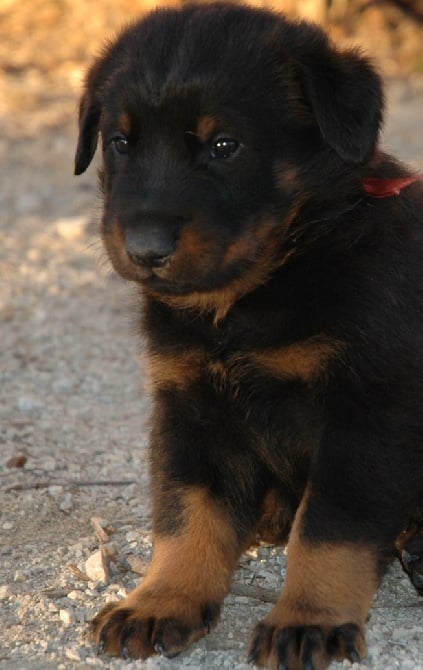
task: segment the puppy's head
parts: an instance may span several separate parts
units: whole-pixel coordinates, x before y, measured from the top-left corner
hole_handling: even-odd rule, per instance
[[[80,108],[80,133],[75,170],[80,175],[92,160],[100,133],[103,153],[102,183],[104,195],[103,238],[113,266],[124,277],[141,283],[146,289],[164,298],[215,294],[233,285],[235,295],[245,293],[264,281],[284,260],[288,235],[306,201],[324,202],[333,199],[334,184],[357,172],[373,153],[381,120],[382,97],[379,80],[365,60],[354,52],[338,52],[318,28],[302,22],[292,23],[270,12],[232,5],[212,4],[173,10],[159,10],[124,31],[90,70]]]

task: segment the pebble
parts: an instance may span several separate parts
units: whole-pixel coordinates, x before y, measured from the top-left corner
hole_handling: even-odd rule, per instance
[[[13,581],[18,583],[23,582],[26,580],[26,577],[23,571],[21,570],[16,570],[14,574]]]
[[[59,611],[59,615],[60,619],[65,625],[69,625],[75,622],[75,615],[73,611],[69,609],[60,609]]]
[[[12,594],[10,587],[7,583],[6,585],[4,585],[0,586],[0,600],[5,600],[9,598]]]
[[[24,413],[28,413],[41,408],[44,404],[37,399],[25,396],[23,396],[18,399],[18,407],[20,412]]]
[[[136,531],[132,530],[132,531],[127,532],[125,537],[127,542],[130,543],[138,543],[140,539],[139,533]]]
[[[73,498],[72,494],[68,493],[66,493],[62,501],[59,506],[60,510],[64,512],[70,512],[73,508],[74,504],[73,502]]]
[[[108,573],[107,568],[104,562],[102,553],[99,549],[86,560],[84,565],[86,574],[92,581],[97,582],[106,582],[108,578]]]
[[[100,543],[106,543],[109,539],[110,536],[115,530],[112,524],[111,524],[105,519],[98,517],[92,517],[90,520],[97,538]]]
[[[76,661],[80,661],[81,659],[80,653],[77,650],[73,649],[66,649],[65,652],[66,657],[71,660]]]
[[[81,592],[79,591],[73,590],[68,593],[67,596],[70,600],[77,600],[81,598],[82,596]]]

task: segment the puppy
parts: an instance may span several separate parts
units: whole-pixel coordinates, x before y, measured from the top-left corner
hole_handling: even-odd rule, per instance
[[[80,133],[75,170],[78,175],[89,166],[101,135],[103,158],[101,180],[104,199],[102,238],[113,267],[121,276],[141,286],[140,314],[147,345],[154,408],[151,438],[151,472],[153,487],[154,556],[147,577],[123,602],[109,604],[93,619],[94,638],[107,653],[125,657],[174,656],[214,627],[241,553],[254,541],[288,543],[287,579],[278,603],[253,634],[248,658],[258,666],[274,669],[323,669],[334,659],[357,661],[366,655],[365,622],[383,572],[393,556],[397,537],[414,584],[423,585],[423,536],[420,529],[423,495],[423,191],[421,179],[377,149],[383,102],[380,78],[358,51],[338,51],[318,27],[263,10],[225,3],[156,11],[124,31],[90,69],[80,107]]]

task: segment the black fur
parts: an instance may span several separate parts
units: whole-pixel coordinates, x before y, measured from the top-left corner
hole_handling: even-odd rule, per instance
[[[122,33],[90,70],[80,110],[80,138],[74,171],[83,173],[95,153],[99,131],[102,137],[104,208],[102,235],[113,265],[121,275],[142,285],[142,331],[147,337],[150,359],[168,360],[182,376],[169,384],[153,378],[154,410],[151,451],[155,532],[160,538],[184,532],[185,491],[202,488],[220,505],[236,531],[239,552],[248,544],[259,525],[269,491],[275,491],[286,520],[277,534],[284,541],[302,499],[301,541],[314,546],[363,546],[374,551],[379,577],[393,550],[395,539],[421,509],[423,488],[423,186],[416,181],[396,196],[374,199],[364,191],[362,177],[399,178],[410,172],[377,148],[383,103],[380,79],[366,59],[356,51],[339,52],[319,28],[265,11],[230,5],[204,5],[157,11]],[[218,141],[235,141],[223,158],[215,155]],[[256,355],[275,351],[274,371]],[[270,653],[259,658],[254,644],[256,662],[273,667]],[[333,657],[315,657],[315,668],[322,668]],[[199,362],[183,368],[191,353]],[[280,650],[280,662],[289,657],[288,648]],[[291,658],[284,667],[304,667]],[[349,648],[348,655],[356,659],[358,650]],[[349,627],[363,622],[339,621]]]

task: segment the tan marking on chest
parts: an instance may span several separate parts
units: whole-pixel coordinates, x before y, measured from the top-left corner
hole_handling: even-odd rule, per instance
[[[251,363],[265,370],[273,376],[280,377],[293,377],[301,379],[306,382],[312,382],[325,373],[330,362],[338,357],[341,353],[344,345],[339,341],[324,335],[318,335],[303,341],[283,347],[279,347],[252,353],[250,357]]]
[[[147,388],[150,390],[158,390],[175,389],[183,390],[188,388],[200,378],[204,367],[205,357],[204,352],[200,349],[194,349],[179,353],[153,353],[148,356],[145,363],[145,367],[147,376]]]

